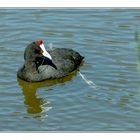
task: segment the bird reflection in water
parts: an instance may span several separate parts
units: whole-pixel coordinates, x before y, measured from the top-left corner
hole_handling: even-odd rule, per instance
[[[76,76],[77,71],[78,70],[74,71],[69,75],[65,77],[58,79],[52,80],[48,80],[40,82],[36,82],[32,83],[24,81],[18,78],[17,79],[18,82],[21,87],[22,91],[23,91],[24,99],[24,103],[26,107],[27,113],[31,115],[35,118],[39,118],[43,119],[47,117],[47,116],[46,112],[50,110],[52,107],[51,105],[50,107],[50,103],[48,100],[47,102],[45,97],[43,98],[37,97],[40,95],[36,96],[38,95],[36,94],[38,89],[42,87],[48,87],[52,86],[51,87],[56,84],[59,84],[64,85],[60,83],[63,83],[67,81],[70,81],[75,74]]]

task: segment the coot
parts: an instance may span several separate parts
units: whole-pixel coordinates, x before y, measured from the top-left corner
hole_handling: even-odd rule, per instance
[[[26,81],[33,82],[41,81],[49,79],[54,79],[63,77],[67,75],[71,72],[78,68],[78,67],[81,63],[84,57],[82,56],[77,52],[67,48],[58,48],[51,50],[47,52],[45,48],[42,40],[38,40],[29,44],[26,48],[24,54],[24,59],[25,61],[23,66],[18,70],[17,75],[20,79],[22,79]]]

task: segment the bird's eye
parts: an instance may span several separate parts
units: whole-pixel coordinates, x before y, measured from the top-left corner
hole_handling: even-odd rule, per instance
[[[34,45],[37,43],[33,42]]]

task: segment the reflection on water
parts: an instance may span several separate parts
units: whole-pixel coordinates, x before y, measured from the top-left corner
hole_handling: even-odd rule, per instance
[[[70,81],[75,74],[76,76],[77,71],[78,70],[74,71],[69,75],[65,77],[57,79],[52,80],[48,80],[40,82],[35,82],[33,83],[27,82],[18,78],[17,79],[18,82],[21,87],[22,91],[23,91],[24,99],[24,103],[27,109],[27,111],[28,113],[33,115],[33,117],[39,117],[44,118],[44,117],[43,113],[48,111],[53,107],[48,106],[50,102],[43,99],[44,98],[40,98],[36,95],[38,88],[39,88],[47,86],[47,87],[52,86],[55,84],[63,83],[67,81]],[[45,116],[47,116],[46,114]]]
[[[28,113],[33,115],[33,117],[42,117],[43,114],[41,114],[45,111],[43,109],[45,109],[45,108],[43,108],[44,104],[47,104],[47,101],[44,101],[43,98],[40,98],[36,95],[37,91],[37,90],[41,85],[37,83],[33,84],[35,83],[29,83],[22,80],[18,78],[17,79],[17,80],[22,89],[24,97],[24,103],[27,109],[27,111]],[[46,111],[47,110],[51,109],[50,108],[50,107],[48,108],[46,107]]]

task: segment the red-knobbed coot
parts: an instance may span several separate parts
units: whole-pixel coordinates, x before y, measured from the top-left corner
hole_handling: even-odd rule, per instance
[[[18,70],[17,75],[20,78],[26,81],[33,82],[41,81],[49,79],[53,79],[60,78],[67,75],[71,72],[75,70],[81,63],[84,57],[82,56],[77,52],[72,50],[73,49],[62,48],[58,48],[51,50],[47,52],[45,48],[42,40],[38,40],[29,44],[26,48],[24,54],[24,59],[25,61],[23,66]]]

